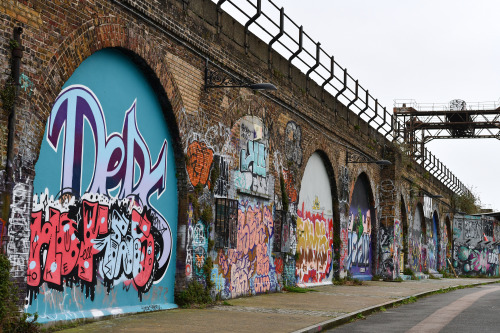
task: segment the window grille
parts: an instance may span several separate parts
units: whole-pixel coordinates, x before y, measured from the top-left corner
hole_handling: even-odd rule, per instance
[[[237,244],[238,218],[238,201],[224,198],[218,198],[216,201],[215,232],[215,246],[218,248],[236,248]]]

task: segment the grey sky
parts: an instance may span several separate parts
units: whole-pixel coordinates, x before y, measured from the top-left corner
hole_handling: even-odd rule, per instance
[[[500,95],[500,27],[498,20],[500,0],[413,0],[273,0],[278,7],[283,6],[287,15],[304,29],[311,38],[320,42],[323,49],[333,56],[341,66],[347,67],[351,75],[386,107],[391,111],[394,99],[413,99],[421,103],[433,102],[446,103],[453,99],[461,99],[467,102],[499,101]],[[492,139],[470,140],[435,140],[426,146],[470,188],[479,195],[484,207],[500,209],[500,198],[497,194],[500,183],[498,168],[500,161],[500,141]]]

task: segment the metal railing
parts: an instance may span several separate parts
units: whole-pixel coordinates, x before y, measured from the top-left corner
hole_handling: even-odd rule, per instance
[[[284,8],[276,6],[272,0],[212,0],[217,6],[217,31],[221,31],[223,24],[220,13],[224,10],[245,27],[245,48],[248,53],[248,35],[250,31],[268,44],[269,52],[268,63],[272,69],[272,49],[277,52],[306,75],[306,90],[309,90],[309,80],[314,80],[323,90],[322,97],[326,91],[344,105],[358,117],[358,126],[362,118],[369,126],[389,140],[403,143],[403,139],[399,134],[399,130],[402,126],[395,118],[392,112],[388,112],[385,107],[351,76],[348,71],[335,61],[334,57],[330,55],[321,47],[321,43],[316,41],[308,34],[286,14]],[[428,169],[429,173],[433,175],[449,188],[457,193],[463,193],[469,190],[455,177],[451,171],[426,149],[416,161]],[[333,112],[337,113],[336,105]],[[287,75],[292,76],[290,71]]]
[[[247,33],[251,31],[269,45],[269,64],[272,64],[271,50],[275,50],[305,74],[308,82],[313,79],[324,91],[336,97],[342,104],[346,105],[361,119],[365,120],[369,125],[387,138],[393,139],[392,125],[393,121],[393,114],[384,107],[355,79],[330,55],[305,30],[286,15],[284,8],[279,8],[270,0],[211,0],[217,3],[217,9],[223,9],[244,26]],[[245,41],[247,52],[248,50],[248,36]],[[224,23],[219,20],[219,29]]]
[[[450,103],[418,103],[413,99],[398,99],[394,101],[394,107],[399,108],[406,107],[415,109],[417,111],[450,111]],[[500,99],[497,101],[473,102],[466,102],[466,110],[474,111],[477,110],[495,110],[500,108]]]
[[[466,186],[434,155],[425,147],[424,150],[419,156],[415,158],[416,162],[421,164],[425,169],[437,179],[450,189],[457,193],[465,193],[469,192]]]

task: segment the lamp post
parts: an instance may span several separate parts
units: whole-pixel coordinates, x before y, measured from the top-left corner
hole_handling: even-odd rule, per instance
[[[276,91],[277,87],[270,83],[250,83],[246,82],[242,79],[240,79],[230,73],[212,62],[207,58],[206,61],[205,71],[204,86],[205,90],[213,88],[248,88],[253,90],[257,90]],[[210,63],[213,65],[209,68]]]
[[[269,83],[254,83],[256,84],[251,84],[231,85],[209,85],[205,84],[205,89],[214,88],[248,88],[254,90],[266,90],[275,91],[278,89],[273,84]]]
[[[352,159],[352,154],[349,154],[349,151],[346,151],[346,165],[350,163],[372,163],[376,164],[380,166],[392,165],[392,163],[390,161],[386,160],[373,160],[366,159],[356,160]]]

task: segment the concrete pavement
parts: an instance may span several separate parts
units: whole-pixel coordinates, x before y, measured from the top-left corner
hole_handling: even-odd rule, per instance
[[[367,314],[378,309],[382,306],[389,307],[411,296],[419,297],[440,289],[461,285],[473,285],[500,282],[500,279],[427,279],[425,280],[397,282],[365,281],[362,286],[341,286],[329,285],[314,287],[312,292],[304,293],[276,293],[228,300],[229,305],[220,305],[204,309],[179,309],[130,315],[98,321],[63,331],[64,332],[265,332],[314,332],[333,327],[347,321],[361,313]]]

